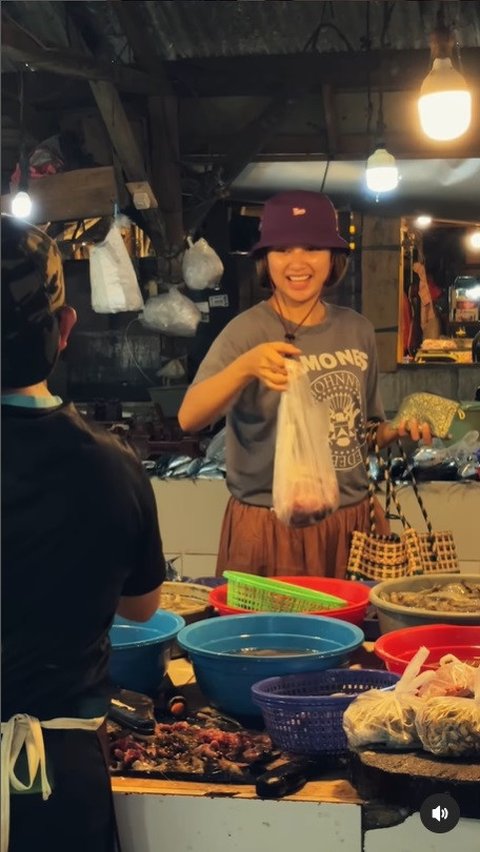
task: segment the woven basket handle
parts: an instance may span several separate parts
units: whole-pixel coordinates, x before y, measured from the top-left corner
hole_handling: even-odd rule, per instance
[[[386,485],[386,498],[385,507],[386,515],[389,516],[390,503],[393,501],[399,518],[404,529],[412,528],[403,511],[398,497],[398,493],[391,474],[392,458],[391,448],[389,447],[387,453],[387,464],[382,456],[377,440],[378,422],[369,429],[369,441],[374,444],[374,450],[377,462],[384,474]],[[408,461],[402,442],[398,440],[399,453],[410,475],[412,487],[427,528],[428,538],[434,559],[437,559],[437,548],[433,528],[422,499],[419,492],[418,485],[413,470],[413,465]],[[369,512],[370,530],[374,535],[376,531],[375,516],[375,505],[374,501],[375,491],[375,484],[370,473],[367,456],[365,461],[368,478]]]

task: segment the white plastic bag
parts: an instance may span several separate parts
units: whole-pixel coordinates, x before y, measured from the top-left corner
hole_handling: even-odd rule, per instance
[[[469,698],[446,696],[436,696],[425,701],[417,714],[416,723],[418,735],[425,750],[441,757],[465,757],[480,756],[480,669],[476,669],[474,680],[474,698]]]
[[[92,307],[95,312],[103,314],[112,314],[122,312],[142,310],[144,303],[135,272],[129,255],[122,238],[119,226],[115,223],[110,229],[104,241],[91,247],[89,262]]]
[[[421,747],[416,726],[416,715],[423,701],[417,696],[417,689],[434,674],[430,671],[419,674],[421,667],[429,655],[428,649],[422,646],[410,662],[393,691],[369,690],[358,696],[347,708],[343,717],[343,726],[350,748],[355,749],[371,745],[381,745],[391,749]]]
[[[171,287],[168,293],[155,296],[146,301],[143,312],[139,318],[143,325],[167,335],[183,337],[194,337],[202,315],[196,305],[175,287]]]
[[[472,698],[474,693],[474,683],[477,669],[473,666],[458,659],[456,656],[449,654],[441,658],[438,669],[435,670],[432,677],[419,691],[419,695],[423,698],[430,698],[438,696],[467,697]]]
[[[182,270],[183,278],[187,286],[193,290],[200,290],[217,287],[222,277],[224,271],[224,267],[222,261],[214,250],[203,237],[194,243],[190,237],[187,238],[188,247],[184,254],[182,262]]]
[[[329,427],[329,412],[328,405],[315,400],[311,392],[309,381],[298,362],[288,360],[289,386],[282,394],[278,413],[273,482],[273,508],[278,518],[284,523],[291,526],[306,526],[317,522],[332,513],[339,506],[339,490],[328,441]]]

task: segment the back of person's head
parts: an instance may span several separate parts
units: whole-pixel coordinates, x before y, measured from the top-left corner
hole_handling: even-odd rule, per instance
[[[61,255],[55,242],[37,227],[2,213],[1,220],[1,298],[2,320],[1,374],[2,388],[23,388],[45,381],[52,371],[59,355],[61,335],[59,324],[59,316],[65,304],[65,288]]]

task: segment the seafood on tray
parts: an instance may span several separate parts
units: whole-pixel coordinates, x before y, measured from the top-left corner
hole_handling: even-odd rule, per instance
[[[413,591],[403,590],[382,593],[382,598],[387,602],[407,607],[416,608],[439,612],[480,613],[480,583],[475,583],[460,581],[443,584],[439,583],[426,589]]]
[[[142,738],[113,726],[109,727],[110,749],[110,769],[115,774],[129,773],[195,777],[208,779],[217,774],[240,780],[252,765],[266,759],[272,753],[272,742],[267,734],[242,730],[233,732],[214,727],[205,727],[186,721],[179,721],[171,723],[156,723],[153,736]]]

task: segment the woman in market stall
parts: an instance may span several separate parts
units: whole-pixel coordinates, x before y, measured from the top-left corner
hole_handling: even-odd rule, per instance
[[[109,775],[103,749],[103,727],[109,703],[109,630],[116,611],[132,620],[145,621],[156,611],[165,570],[156,507],[151,485],[135,455],[110,434],[94,431],[73,407],[49,392],[47,381],[76,321],[75,311],[66,305],[63,271],[58,247],[40,229],[2,214],[2,524],[2,799],[1,852],[111,852],[114,848],[114,817]]]
[[[178,418],[183,430],[197,431],[227,415],[226,457],[228,487],[231,493],[222,528],[217,567],[218,575],[227,567],[266,576],[296,574],[344,577],[352,530],[370,530],[368,492],[365,455],[375,430],[381,448],[407,433],[414,440],[432,440],[428,424],[403,420],[396,429],[386,422],[378,387],[378,370],[373,325],[354,310],[323,302],[322,292],[342,280],[348,261],[349,247],[338,231],[336,211],[327,196],[316,192],[292,191],[276,195],[265,204],[260,239],[253,249],[260,281],[270,288],[270,297],[232,320],[213,343],[182,403]],[[286,527],[271,510],[277,413],[280,395],[288,386],[286,358],[298,359],[308,376],[314,398],[328,402],[330,413],[330,447],[340,489],[340,508],[330,516],[305,528]],[[390,531],[382,509],[376,500],[376,528],[381,535]]]

